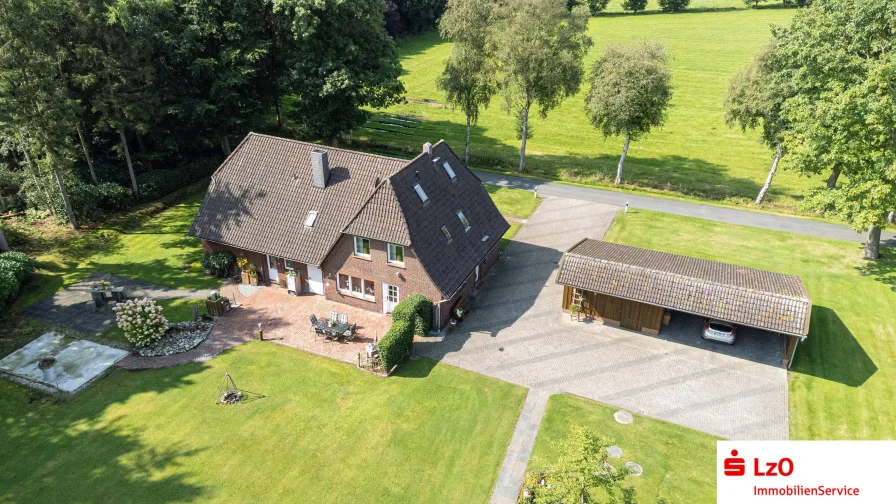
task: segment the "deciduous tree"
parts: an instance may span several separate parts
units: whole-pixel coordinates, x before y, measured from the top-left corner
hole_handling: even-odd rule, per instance
[[[519,170],[524,171],[526,143],[529,135],[529,117],[532,106],[536,104],[539,114],[544,117],[567,97],[578,92],[584,74],[583,58],[593,40],[586,34],[589,16],[587,8],[580,5],[568,12],[565,0],[520,0],[507,2],[500,5],[500,15],[493,34],[498,68],[498,84],[504,96],[504,107],[516,115],[519,125],[519,134],[521,141]]]
[[[648,4],[648,0],[622,0],[622,7],[624,11],[635,13],[646,10]]]
[[[615,185],[621,184],[623,166],[631,140],[637,140],[664,123],[667,108],[672,96],[671,73],[668,67],[669,55],[664,46],[656,42],[644,42],[634,45],[611,45],[606,48],[603,56],[596,61],[592,69],[590,89],[585,99],[585,111],[593,126],[602,131],[605,139],[611,136],[624,135],[625,139],[622,154],[618,164]]]
[[[737,73],[730,83],[725,102],[726,120],[729,126],[736,124],[743,130],[761,128],[761,141],[776,152],[766,180],[754,203],[760,204],[769,189],[783,154],[783,136],[784,124],[781,114],[781,108],[786,98],[792,94],[787,77],[780,71],[774,67],[773,60],[775,49],[774,45],[768,45],[755,55],[751,64]]]
[[[451,54],[443,72],[437,80],[438,87],[446,93],[447,101],[462,110],[466,116],[465,162],[469,163],[471,126],[477,122],[481,108],[487,108],[496,89],[493,53],[488,34],[493,21],[493,2],[489,0],[449,0],[446,10],[439,23],[440,35],[453,42]]]
[[[805,206],[843,219],[857,231],[867,230],[868,235],[864,255],[867,259],[877,259],[881,229],[889,212],[896,207],[896,13],[891,0],[816,0],[811,8],[800,10],[789,27],[774,27],[773,32],[777,45],[775,64],[792,71],[793,95],[782,105],[782,115],[787,125],[783,136],[788,155],[786,164],[806,173],[818,173],[833,168],[840,178],[835,187],[814,189],[806,198]]]

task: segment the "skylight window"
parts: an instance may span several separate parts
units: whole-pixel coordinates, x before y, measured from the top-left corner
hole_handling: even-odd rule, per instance
[[[465,229],[465,232],[469,231],[471,227],[470,223],[469,222],[464,215],[462,211],[458,211],[457,216],[463,225]]]
[[[428,197],[424,190],[423,189],[420,184],[416,184],[415,186],[414,184],[414,189],[421,200],[424,203],[428,201]]]
[[[481,241],[484,242],[488,241],[489,237],[489,235],[485,235],[485,237],[484,235]]]
[[[447,161],[443,163],[443,166],[450,179],[453,180],[457,177],[454,171],[448,162]]]
[[[313,227],[315,223],[316,219],[318,215],[318,211],[312,210],[308,212],[308,214],[304,223],[305,227]]]
[[[451,235],[446,226],[442,225],[440,229],[446,238],[450,243],[451,240]]]

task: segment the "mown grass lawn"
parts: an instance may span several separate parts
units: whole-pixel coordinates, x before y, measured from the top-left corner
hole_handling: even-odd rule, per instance
[[[487,502],[525,397],[525,389],[424,359],[405,363],[395,376],[385,380],[350,366],[271,343],[249,342],[208,362],[155,371],[135,372],[115,371],[75,397],[58,405],[48,400],[28,404],[29,391],[6,381],[0,381],[0,447],[0,502],[313,502],[352,503]],[[214,401],[223,376],[228,370],[240,388],[264,396],[237,406],[215,406]]]
[[[197,194],[151,217],[140,220],[121,218],[94,230],[74,231],[56,228],[57,236],[39,243],[40,248],[34,255],[38,268],[37,274],[28,281],[12,306],[12,311],[18,311],[97,271],[101,271],[137,279],[173,288],[210,289],[220,285],[220,280],[206,275],[198,262],[202,253],[200,240],[186,236],[201,203],[204,194]],[[38,243],[42,237],[30,237]]]
[[[501,213],[505,216],[521,219],[528,219],[540,204],[542,199],[534,197],[530,191],[502,187],[489,184],[485,184],[484,186]]]
[[[809,337],[798,348],[790,375],[789,392],[791,439],[896,439],[896,286],[896,250],[882,247],[880,260],[872,262],[861,259],[861,244],[758,229],[666,214],[637,210],[618,215],[605,240],[796,275],[802,278],[813,302]]]
[[[655,39],[667,45],[672,57],[674,96],[665,126],[632,145],[623,176],[629,184],[674,195],[700,198],[750,206],[767,174],[773,153],[759,144],[757,135],[726,127],[724,120],[724,97],[731,78],[770,37],[770,24],[787,24],[796,10],[775,8],[747,9],[741,0],[692,0],[691,11],[678,14],[657,13],[618,16],[619,2],[613,0],[609,14],[592,18],[588,32],[596,44],[585,58],[588,71],[605,45]],[[444,138],[460,153],[464,145],[465,120],[461,112],[436,105],[445,101],[435,83],[450,52],[450,44],[441,41],[435,31],[400,42],[400,56],[404,71],[402,78],[409,102],[380,111],[366,127],[354,130],[355,139],[366,139],[416,153],[423,142]],[[587,121],[583,108],[586,86],[543,119],[533,114],[534,136],[528,141],[528,175],[605,186],[612,183],[622,146],[622,138],[604,139]],[[501,109],[501,99],[498,95],[472,131],[473,167],[515,171],[519,159],[514,119]],[[793,212],[801,195],[816,182],[780,169],[769,194],[767,208]],[[396,121],[394,115],[411,115],[421,123]],[[655,1],[650,1],[650,10],[658,9]]]
[[[715,502],[716,437],[697,431],[659,420],[635,415],[633,423],[626,425],[616,422],[612,415],[618,408],[571,395],[561,394],[550,397],[539,431],[527,471],[545,470],[556,460],[558,455],[551,442],[565,438],[573,426],[583,426],[595,432],[623,450],[620,465],[630,461],[640,464],[644,471],[640,477],[629,477],[627,484],[636,488],[637,502],[652,503],[663,497],[667,502],[698,504]]]

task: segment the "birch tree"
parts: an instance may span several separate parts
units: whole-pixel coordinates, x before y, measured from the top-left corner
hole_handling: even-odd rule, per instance
[[[624,135],[623,150],[617,168],[615,185],[622,183],[623,166],[632,140],[636,141],[653,129],[662,125],[666,117],[666,111],[672,96],[671,73],[668,67],[669,57],[666,47],[656,42],[643,42],[635,45],[611,45],[606,48],[603,56],[594,63],[590,80],[590,89],[585,99],[585,112],[593,126],[601,131],[606,139],[612,136]]]
[[[593,42],[587,33],[589,16],[588,7],[579,4],[569,11],[565,0],[518,0],[499,5],[499,14],[493,34],[496,51],[495,55],[498,71],[498,85],[504,96],[504,108],[516,116],[518,123],[518,135],[521,140],[519,170],[524,172],[526,164],[526,143],[529,136],[529,120],[532,107],[537,106],[538,113],[543,118],[567,97],[578,92],[584,75],[583,58]]]
[[[441,36],[453,42],[451,54],[443,72],[437,80],[438,87],[446,93],[447,101],[464,111],[466,122],[465,151],[464,156],[465,163],[469,163],[471,126],[477,122],[480,110],[487,107],[496,91],[494,65],[492,59],[493,50],[488,35],[493,19],[493,2],[489,0],[449,0],[446,11],[439,22],[439,28]]]
[[[768,191],[775,175],[784,152],[783,143],[784,122],[781,116],[781,107],[785,100],[791,93],[786,77],[774,68],[773,59],[775,48],[771,43],[756,54],[751,64],[737,73],[730,83],[725,102],[726,114],[726,123],[730,126],[737,124],[743,130],[761,128],[761,141],[775,152],[771,167],[765,182],[757,196],[755,203],[760,204]]]

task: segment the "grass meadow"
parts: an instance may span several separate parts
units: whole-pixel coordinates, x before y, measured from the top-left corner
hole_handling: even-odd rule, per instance
[[[770,37],[771,24],[787,24],[796,11],[769,4],[758,9],[747,9],[741,0],[693,0],[689,11],[673,14],[658,12],[655,0],[651,1],[648,12],[635,15],[621,14],[618,0],[613,1],[608,12],[592,19],[588,30],[595,43],[585,60],[587,71],[606,45],[655,39],[667,45],[672,57],[674,95],[665,126],[632,144],[625,166],[624,179],[627,188],[655,192],[669,196],[750,207],[767,174],[773,153],[760,144],[756,132],[743,132],[725,125],[723,101],[730,79]],[[435,31],[401,41],[399,49],[408,102],[377,111],[366,125],[353,131],[353,139],[370,142],[375,147],[416,154],[424,141],[446,140],[459,152],[463,151],[465,119],[460,111],[443,106],[444,95],[435,85],[450,51],[450,44],[441,40]],[[589,123],[583,110],[586,86],[543,119],[536,114],[531,115],[534,134],[528,143],[527,175],[597,186],[611,186],[623,141],[620,137],[605,139]],[[503,111],[499,94],[472,130],[472,168],[516,172],[519,147],[512,116]],[[780,169],[763,208],[774,211],[794,212],[805,190],[822,181],[806,179],[784,169]]]

